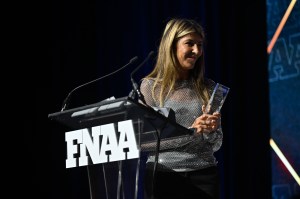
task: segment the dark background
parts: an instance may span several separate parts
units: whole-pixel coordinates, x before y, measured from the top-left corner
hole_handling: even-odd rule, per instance
[[[207,36],[207,42],[205,47],[206,63],[206,76],[231,88],[230,92],[222,109],[222,123],[224,135],[223,147],[217,153],[222,180],[222,198],[252,199],[257,198],[271,198],[271,172],[269,138],[269,116],[267,55],[266,20],[266,1],[250,1],[246,2],[234,0],[226,1],[193,1],[189,0],[151,1],[111,1],[107,2],[92,0],[79,1],[61,0],[53,0],[47,7],[47,23],[42,30],[46,37],[41,40],[46,57],[42,59],[34,82],[31,86],[35,88],[35,98],[28,103],[32,103],[34,122],[31,117],[24,117],[24,128],[31,129],[29,136],[24,137],[29,144],[28,151],[35,166],[29,165],[35,170],[27,177],[32,179],[33,184],[24,183],[26,191],[30,191],[30,196],[40,198],[88,198],[88,181],[85,167],[70,169],[65,168],[66,151],[64,137],[67,128],[48,119],[48,114],[60,111],[64,99],[71,90],[79,85],[100,77],[116,70],[127,63],[133,57],[138,55],[140,63],[147,55],[149,51],[157,50],[160,37],[167,20],[173,17],[185,17],[197,20],[204,26]],[[93,84],[80,89],[73,94],[70,103],[70,108],[97,102],[112,96],[121,97],[128,95],[131,89],[130,73],[135,67],[131,66],[114,75]],[[152,69],[151,61],[138,71],[135,77],[137,81]]]

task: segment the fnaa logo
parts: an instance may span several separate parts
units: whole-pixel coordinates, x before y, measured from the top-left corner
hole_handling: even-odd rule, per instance
[[[67,144],[67,151],[66,168],[89,165],[123,160],[130,159],[139,158],[139,151],[136,140],[133,125],[132,120],[127,120],[125,121],[118,122],[117,127],[112,123],[78,130],[70,131],[65,133],[65,140]]]

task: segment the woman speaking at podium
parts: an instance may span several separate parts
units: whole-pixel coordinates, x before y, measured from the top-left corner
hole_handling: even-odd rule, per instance
[[[221,148],[223,136],[221,126],[221,114],[216,112],[212,114],[205,113],[204,109],[208,102],[216,83],[212,80],[204,77],[204,54],[203,47],[205,38],[205,34],[201,25],[193,20],[180,18],[169,20],[162,35],[159,47],[156,62],[153,71],[143,78],[140,86],[140,90],[143,95],[147,105],[154,107],[167,107],[173,109],[175,113],[176,122],[185,127],[194,129],[194,134],[188,140],[183,140],[179,147],[160,150],[156,169],[155,170],[155,183],[152,184],[153,171],[148,168],[145,177],[145,198],[178,198],[219,199],[219,177],[216,159],[214,153]],[[147,160],[147,165],[153,165],[155,160],[155,154],[150,154]]]

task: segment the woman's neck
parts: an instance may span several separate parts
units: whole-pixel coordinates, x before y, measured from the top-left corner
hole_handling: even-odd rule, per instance
[[[190,74],[189,71],[181,71],[181,72],[178,77],[178,80],[188,80],[190,78]]]

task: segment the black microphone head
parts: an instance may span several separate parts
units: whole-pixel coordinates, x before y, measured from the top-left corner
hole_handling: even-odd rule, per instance
[[[137,61],[138,59],[138,57],[136,56],[134,57],[130,60],[130,62],[131,64]]]
[[[132,71],[130,75],[131,77],[132,78],[133,78],[133,74],[135,74],[138,69],[142,66],[151,58],[152,58],[153,54],[154,56],[154,51],[151,51],[148,55],[142,62],[143,63],[139,63],[141,64],[139,65]]]
[[[149,59],[150,58],[154,55],[154,51],[151,51],[148,55]]]

